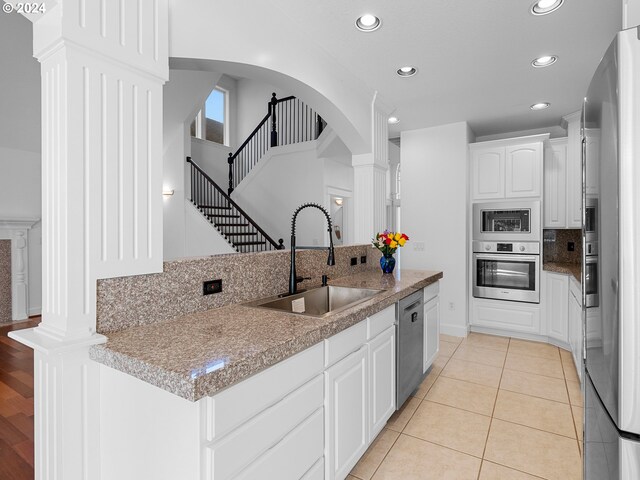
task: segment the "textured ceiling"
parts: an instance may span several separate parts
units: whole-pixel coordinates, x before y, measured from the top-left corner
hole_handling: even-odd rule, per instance
[[[402,131],[466,120],[478,136],[557,125],[562,116],[579,109],[592,74],[614,35],[621,27],[622,0],[567,0],[559,10],[546,16],[533,16],[528,11],[533,0],[376,0],[360,1],[324,0],[320,2],[293,0],[270,0],[283,15],[296,22],[308,33],[309,40],[318,43],[346,69],[363,80],[388,103],[394,106],[401,123],[390,128],[392,138]],[[382,18],[382,27],[375,32],[362,33],[354,28],[354,20],[364,13],[372,13]],[[540,70],[530,66],[531,59],[546,54],[556,54],[560,60],[554,65]],[[394,72],[402,65],[413,65],[420,71],[414,78],[400,78]],[[531,104],[543,101],[552,103],[549,109],[535,112],[528,109]]]

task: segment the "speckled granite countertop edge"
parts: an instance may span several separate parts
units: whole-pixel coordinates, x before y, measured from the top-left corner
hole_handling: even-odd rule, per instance
[[[579,282],[581,282],[581,271],[582,267],[581,264],[568,263],[556,262],[545,262],[543,265],[543,270],[551,272],[556,273],[571,275]]]
[[[159,325],[136,327],[110,335],[108,343],[91,347],[89,353],[92,360],[125,373],[190,401],[195,401],[215,394],[332,336],[354,325],[412,293],[440,280],[443,276],[442,272],[428,271],[404,271],[402,276],[414,277],[407,280],[400,278],[387,287],[384,292],[347,310],[319,319],[306,317],[302,322],[298,315],[276,312],[267,312],[242,305],[234,305],[188,315],[165,322],[181,339],[175,339],[166,348],[166,335]],[[263,348],[256,343],[255,348],[245,348],[249,353],[238,350],[238,357],[222,368],[195,374],[191,373],[202,369],[202,356],[190,359],[188,348],[193,348],[198,336],[191,338],[189,329],[211,321],[221,323],[240,314],[246,324],[249,320],[245,317],[255,315],[262,317],[268,316],[267,321],[281,322],[286,327],[290,324],[307,328],[299,333],[291,334],[287,328],[283,329],[289,336],[274,339]],[[373,286],[378,276],[381,284],[390,282],[389,277],[366,272],[336,279],[329,284],[344,286]],[[256,326],[252,335],[260,336],[260,329],[268,328],[265,324]],[[168,356],[181,357],[174,368]],[[216,358],[216,352],[209,352],[206,358]],[[148,352],[155,345],[160,353]],[[225,346],[225,338],[215,338]],[[141,338],[147,343],[139,346]],[[185,365],[194,368],[190,371]],[[162,349],[167,348],[166,355]]]

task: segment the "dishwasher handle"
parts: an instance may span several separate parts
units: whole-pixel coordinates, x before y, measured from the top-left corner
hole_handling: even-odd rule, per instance
[[[413,312],[411,316],[411,322],[413,323],[417,321],[418,319],[418,312]]]
[[[404,312],[410,311],[422,303],[422,300],[420,299],[418,300],[417,300],[408,306],[404,308]]]

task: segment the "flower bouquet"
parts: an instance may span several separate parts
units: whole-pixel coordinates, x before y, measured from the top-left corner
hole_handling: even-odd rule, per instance
[[[396,262],[393,255],[398,248],[403,247],[409,238],[406,234],[398,232],[392,232],[385,230],[384,232],[375,234],[377,235],[372,240],[372,245],[376,248],[381,251],[383,255],[380,260],[380,263],[383,273],[392,273]]]

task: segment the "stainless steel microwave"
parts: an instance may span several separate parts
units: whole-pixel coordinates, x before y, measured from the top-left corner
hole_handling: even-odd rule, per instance
[[[540,201],[506,201],[505,202],[477,203],[473,205],[473,240],[480,241],[506,241],[521,242],[540,241]]]

